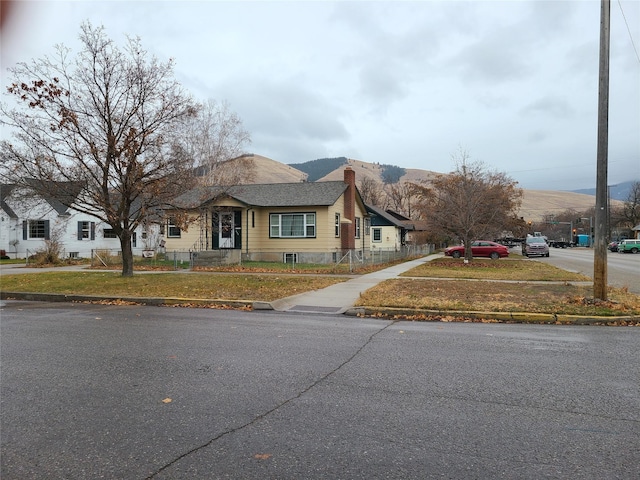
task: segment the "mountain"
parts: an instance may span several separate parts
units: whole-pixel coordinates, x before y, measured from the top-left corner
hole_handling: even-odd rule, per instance
[[[640,180],[632,180],[629,181],[609,186],[609,193],[610,199],[615,200],[626,201],[630,194],[632,185]],[[578,193],[596,196],[596,189],[594,188],[587,189],[573,190],[570,192]]]
[[[292,183],[302,182],[307,180],[307,174],[291,166],[257,154],[249,154],[242,157],[251,157],[255,166],[255,177],[252,183],[259,184]]]
[[[321,159],[303,163],[287,165],[260,155],[251,154],[255,167],[255,175],[252,183],[294,183],[306,181],[338,181],[343,179],[343,171],[346,166],[350,166],[356,173],[356,182],[359,183],[363,178],[367,177],[384,184],[385,167],[395,174],[402,173],[399,178],[399,182],[406,182],[419,183],[432,178],[440,173],[427,170],[411,169],[381,165],[343,157],[339,157],[331,159]],[[526,220],[541,221],[546,214],[559,213],[571,209],[581,212],[595,207],[595,199],[593,195],[580,192],[539,190],[529,190],[525,189],[522,204],[518,215]],[[611,203],[618,203],[615,199]],[[317,180],[308,180],[313,177]]]

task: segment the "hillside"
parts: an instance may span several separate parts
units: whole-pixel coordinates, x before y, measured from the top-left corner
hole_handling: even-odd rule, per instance
[[[307,177],[305,173],[291,166],[257,154],[252,154],[251,156],[255,166],[255,177],[252,183],[261,184],[286,183],[293,183],[305,181]]]
[[[640,180],[632,180],[617,184],[609,186],[609,195],[611,199],[626,201],[631,193],[633,184],[639,181]],[[596,196],[596,188],[591,188],[589,189],[574,190],[571,192],[577,193],[581,193]]]
[[[537,221],[541,220],[545,214],[560,213],[570,209],[581,211],[594,207],[596,198],[592,195],[564,191],[524,190],[524,196],[519,215],[526,220]],[[291,166],[260,155],[252,154],[255,166],[255,183],[292,183],[306,181],[308,174]],[[383,184],[383,166],[354,159],[346,159],[346,164],[342,161],[336,162],[339,166],[322,177],[317,181],[338,181],[343,179],[344,166],[349,165],[356,173],[356,180],[358,184],[365,176]],[[417,169],[404,169],[405,173],[399,181],[417,183],[429,179],[439,173],[433,171]],[[619,202],[612,199],[612,205]],[[301,166],[306,164],[297,164]]]
[[[519,215],[526,220],[530,220],[534,222],[541,220],[545,214],[558,213],[571,209],[581,212],[586,210],[595,206],[595,197],[591,195],[561,191],[531,190],[524,189],[524,196],[520,210]]]

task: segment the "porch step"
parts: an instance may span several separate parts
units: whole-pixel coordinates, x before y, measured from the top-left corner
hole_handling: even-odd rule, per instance
[[[222,249],[220,250],[201,251],[194,254],[193,265],[202,267],[235,264],[240,262],[241,251],[238,249]]]

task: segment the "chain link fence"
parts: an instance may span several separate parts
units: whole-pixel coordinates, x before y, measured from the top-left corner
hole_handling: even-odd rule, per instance
[[[298,251],[269,251],[265,250],[246,252],[234,249],[224,249],[207,251],[175,250],[160,252],[151,250],[143,251],[141,255],[134,255],[134,268],[142,268],[147,267],[173,269],[177,270],[198,267],[211,267],[223,265],[240,265],[250,263],[284,263],[294,267],[301,264],[341,265],[348,265],[350,271],[356,270],[360,267],[372,265],[383,264],[426,255],[433,253],[436,249],[434,244],[408,245],[398,249],[377,249],[365,250],[355,249],[346,251],[320,252]],[[90,251],[91,266],[97,268],[117,268],[122,266],[122,257],[120,249],[95,249]]]

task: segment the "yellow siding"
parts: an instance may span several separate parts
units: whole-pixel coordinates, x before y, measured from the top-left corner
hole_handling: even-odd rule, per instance
[[[217,207],[232,207],[241,209],[241,248],[243,253],[260,252],[335,252],[341,250],[341,238],[335,236],[335,214],[339,212],[341,221],[346,220],[344,216],[344,196],[341,196],[333,206],[299,207],[248,208],[243,204],[232,199],[226,199],[208,207],[212,210]],[[316,213],[316,238],[283,239],[269,238],[269,216],[273,213]],[[200,214],[197,210],[189,214],[190,224],[187,230],[182,229],[180,238],[168,238],[165,233],[164,237],[166,250],[197,250],[201,236],[200,231],[201,227]],[[369,250],[370,236],[365,234],[364,219],[366,213],[362,205],[357,202],[356,207],[356,214],[361,220],[361,237],[356,240],[356,249]],[[209,213],[205,222],[211,222],[211,213]]]
[[[200,237],[200,216],[196,211],[189,214],[190,223],[186,231],[182,228],[180,238],[170,237],[167,236],[166,225],[165,226],[165,234],[163,238],[165,241],[165,248],[167,251],[180,250],[187,250],[194,249],[194,245],[196,245]]]

